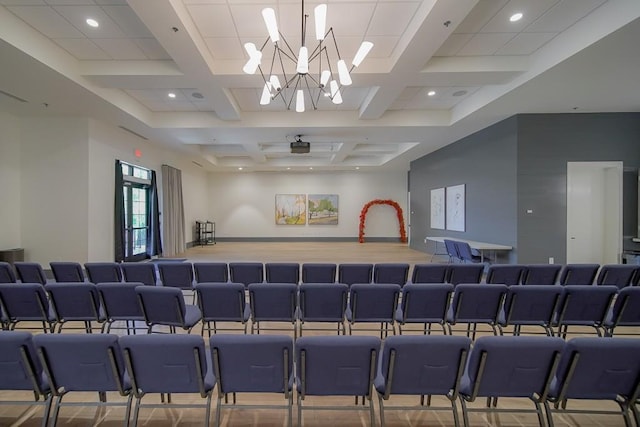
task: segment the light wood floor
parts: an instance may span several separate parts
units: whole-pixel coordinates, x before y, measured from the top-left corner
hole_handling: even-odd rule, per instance
[[[409,249],[405,244],[393,243],[239,243],[224,242],[214,245],[192,248],[175,258],[186,258],[190,261],[207,261],[314,262],[332,262],[336,263],[359,262],[377,263],[384,262],[405,262],[411,264],[430,262],[431,254]],[[120,407],[97,411],[94,407],[68,407],[61,410],[58,425],[64,427],[82,427],[96,425],[107,427],[121,426],[124,412]],[[190,427],[203,425],[204,409],[142,409],[138,425],[148,427],[167,427],[171,426]],[[222,409],[222,426],[286,426],[285,410]],[[427,411],[385,411],[387,426],[453,426],[453,417],[451,411]],[[305,427],[369,426],[367,411],[306,411],[302,422]],[[9,426],[35,427],[40,425],[42,408],[11,406],[0,406],[0,427]],[[469,418],[472,426],[512,426],[525,427],[538,425],[536,414],[513,414],[505,413],[498,416],[473,414]],[[571,426],[597,427],[624,426],[622,417],[617,415],[599,416],[580,414],[554,416],[555,425],[560,427]],[[282,399],[267,395],[246,395],[238,395],[238,403],[283,403]],[[340,405],[353,403],[353,398],[316,398],[308,397],[306,403],[320,405],[335,404]],[[499,408],[533,408],[529,402],[517,399],[500,399]],[[570,407],[614,409],[614,405],[608,403],[570,402]],[[29,399],[33,394],[0,392],[0,401]],[[97,394],[86,393],[71,393],[69,401],[97,401]],[[391,403],[416,406],[419,402],[417,397],[393,397]],[[201,403],[201,399],[195,395],[173,395],[174,402]],[[434,398],[433,406],[449,406],[446,399]],[[380,422],[377,398],[375,396],[376,424]],[[150,402],[159,403],[159,397],[151,395],[145,398]],[[469,406],[484,407],[484,398]],[[215,397],[211,417],[211,426],[215,417]],[[433,262],[445,262],[446,258],[436,256]],[[119,401],[121,397],[109,395],[109,400]],[[197,326],[193,333],[199,334],[200,330]],[[308,335],[322,332],[304,332]],[[357,334],[375,333],[362,331]],[[294,403],[294,426],[296,420]],[[582,333],[590,334],[586,329]]]

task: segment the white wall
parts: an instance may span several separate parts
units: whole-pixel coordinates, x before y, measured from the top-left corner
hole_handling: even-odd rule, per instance
[[[209,190],[208,195],[209,217],[205,218],[216,222],[216,236],[223,238],[342,238],[352,238],[357,239],[360,213],[365,204],[374,199],[393,199],[402,207],[406,225],[407,176],[405,171],[368,173],[357,171],[350,171],[325,173],[250,173],[245,172],[231,173],[213,173],[209,175]],[[290,226],[275,225],[275,194],[339,194],[339,225]],[[364,237],[380,237],[399,238],[399,230],[395,210],[389,206],[374,206],[368,212]]]
[[[20,120],[13,116],[0,112],[0,237],[0,250],[11,249],[21,246],[20,189],[21,176],[20,169]]]

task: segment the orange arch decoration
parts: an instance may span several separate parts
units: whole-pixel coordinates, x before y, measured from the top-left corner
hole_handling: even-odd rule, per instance
[[[399,223],[400,239],[402,243],[407,243],[407,238],[404,221],[402,209],[398,203],[392,200],[386,199],[375,199],[365,204],[362,210],[360,215],[359,234],[359,242],[364,244],[364,238],[365,222],[367,213],[370,208],[374,205],[388,205],[393,207],[396,211],[396,215]]]

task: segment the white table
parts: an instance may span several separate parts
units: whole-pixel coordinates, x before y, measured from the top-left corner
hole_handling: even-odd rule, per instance
[[[489,252],[489,255],[493,254],[497,251],[508,251],[513,249],[512,246],[496,244],[492,243],[475,241],[463,239],[455,238],[443,237],[427,236],[425,241],[431,241],[435,243],[436,247],[436,251],[434,251],[434,255],[438,254],[437,253],[437,244],[441,242],[444,246],[444,239],[463,242],[468,243],[471,248],[476,250],[480,252],[481,258],[481,262],[484,262],[485,256],[485,251]],[[490,257],[487,259],[491,259]]]

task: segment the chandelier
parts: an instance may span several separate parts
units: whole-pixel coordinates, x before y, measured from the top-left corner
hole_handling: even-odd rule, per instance
[[[259,50],[254,43],[245,43],[244,47],[249,57],[242,71],[248,74],[254,74],[259,70],[264,83],[260,100],[260,105],[268,105],[277,98],[281,99],[287,109],[291,109],[295,98],[295,112],[305,112],[305,97],[310,101],[315,111],[322,96],[328,97],[335,105],[342,103],[342,87],[352,85],[351,71],[360,65],[373,46],[372,42],[363,41],[353,59],[350,69],[340,54],[332,26],[326,31],[327,4],[320,4],[314,8],[315,30],[315,38],[317,43],[312,50],[307,46],[306,39],[307,16],[305,13],[304,0],[302,0],[301,15],[301,44],[297,52],[279,31],[274,8],[266,8],[261,11],[269,35]],[[267,68],[262,66],[262,58],[270,56],[271,60]],[[331,56],[338,61],[332,64],[328,48],[335,49]]]

